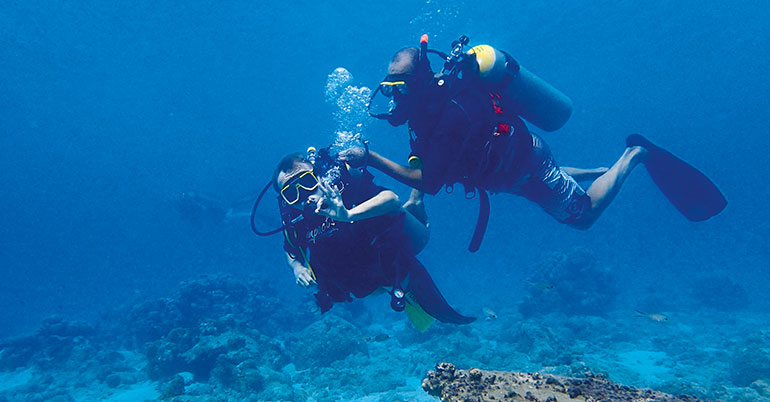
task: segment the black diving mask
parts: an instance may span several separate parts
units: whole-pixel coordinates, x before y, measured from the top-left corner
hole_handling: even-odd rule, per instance
[[[411,74],[389,74],[380,84],[378,89],[387,97],[394,97],[394,94],[397,93],[402,96],[408,95],[409,91],[409,80],[411,80]]]
[[[413,74],[389,74],[383,80],[371,96],[367,106],[369,114],[375,118],[383,120],[388,120],[392,125],[397,126],[405,123],[407,106],[402,105],[408,101],[410,92],[410,86],[413,86],[414,80]]]

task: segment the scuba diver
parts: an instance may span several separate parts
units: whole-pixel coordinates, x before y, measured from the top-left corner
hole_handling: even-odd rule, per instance
[[[419,219],[402,207],[395,193],[374,183],[372,175],[364,167],[352,168],[331,155],[328,148],[317,151],[311,147],[306,156],[300,153],[290,154],[283,158],[275,169],[272,179],[261,192],[252,210],[254,216],[261,200],[271,185],[278,193],[278,201],[283,225],[277,229],[265,232],[258,230],[252,218],[252,228],[256,234],[264,236],[280,232],[284,233],[284,249],[288,263],[294,273],[297,283],[306,287],[317,283],[316,301],[322,313],[328,311],[334,303],[352,301],[352,296],[362,298],[384,288],[391,296],[391,307],[396,311],[406,311],[408,317],[418,330],[424,331],[436,320],[447,323],[464,324],[472,322],[476,318],[461,315],[447,303],[425,268],[415,256],[426,246],[428,235],[427,221]],[[420,193],[413,192],[409,208],[423,218],[426,214],[421,210]]]
[[[241,218],[247,218],[251,215],[248,209],[251,202],[251,198],[244,198],[234,203],[226,209],[218,202],[212,198],[195,191],[186,191],[178,194],[173,200],[174,206],[182,218],[197,226],[201,226],[205,224],[217,225],[229,223],[233,220]]]
[[[589,229],[615,197],[626,178],[638,164],[643,163],[660,189],[681,213],[694,222],[705,220],[719,213],[727,205],[724,196],[708,178],[696,169],[637,134],[627,137],[625,152],[610,168],[586,170],[559,167],[544,140],[528,130],[525,120],[546,131],[555,131],[564,125],[571,115],[572,104],[569,98],[524,68],[509,55],[486,44],[463,51],[469,40],[465,35],[453,43],[449,54],[427,48],[428,36],[423,34],[419,48],[410,47],[399,50],[389,63],[387,75],[373,93],[368,106],[370,115],[398,127],[408,122],[411,150],[408,166],[399,165],[375,152],[342,154],[342,158],[353,166],[365,159],[369,165],[410,186],[434,195],[444,186],[450,193],[455,183],[463,183],[467,199],[479,194],[480,204],[479,218],[469,250],[475,251],[479,248],[489,216],[489,192],[513,193],[533,201],[557,220],[578,229]],[[439,55],[444,61],[441,71],[435,74],[427,57],[430,53]],[[582,180],[593,180],[586,190],[577,183]]]
[[[227,214],[226,210],[215,201],[209,197],[204,196],[197,192],[193,191],[187,191],[177,195],[174,200],[174,205],[182,218],[196,225],[200,226],[205,222],[215,224],[220,224],[224,222]]]

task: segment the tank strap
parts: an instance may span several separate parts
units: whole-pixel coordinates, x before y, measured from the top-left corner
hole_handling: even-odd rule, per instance
[[[504,168],[513,156],[514,148],[509,140],[514,133],[513,126],[505,121],[503,107],[501,103],[501,95],[497,93],[491,92],[488,95],[491,101],[492,109],[493,112],[490,118],[490,123],[495,124],[490,138],[485,141],[483,155],[483,159],[478,168],[478,175],[485,174],[496,173]],[[497,158],[492,158],[493,148],[501,146],[505,147],[504,155]],[[493,167],[490,165],[494,159],[496,162]]]
[[[524,164],[528,161],[531,154],[532,144],[532,140],[524,121],[517,117],[512,123],[510,127],[512,140],[509,145],[504,157],[501,158],[502,166],[508,167],[509,171],[514,177],[518,176],[523,168]]]
[[[508,88],[513,80],[517,77],[520,71],[521,67],[519,63],[509,54],[505,51],[499,50],[505,57],[505,76],[502,80],[499,85],[500,88]]]
[[[490,92],[489,94],[494,113],[494,118],[498,122],[492,135],[495,137],[511,135],[511,126],[507,123],[503,122],[503,116],[504,112],[501,100],[502,98],[500,94],[495,92]]]

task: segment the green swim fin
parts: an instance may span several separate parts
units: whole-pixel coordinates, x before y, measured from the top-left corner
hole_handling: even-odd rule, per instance
[[[417,303],[413,294],[410,292],[406,294],[406,301],[405,310],[409,319],[419,332],[424,332],[437,320],[431,316]]]

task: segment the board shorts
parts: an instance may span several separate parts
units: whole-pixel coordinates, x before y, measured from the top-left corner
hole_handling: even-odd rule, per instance
[[[567,224],[573,224],[579,222],[586,213],[591,210],[591,200],[582,187],[576,182],[574,178],[564,172],[557,164],[547,144],[537,135],[531,134],[533,142],[533,150],[532,154],[522,170],[523,175],[512,188],[507,191],[524,197],[536,203],[546,212],[560,222]]]

